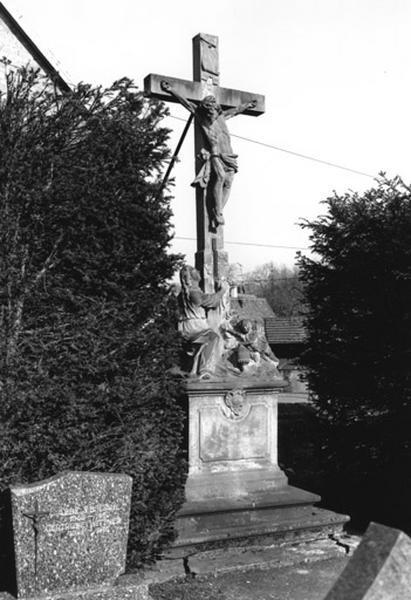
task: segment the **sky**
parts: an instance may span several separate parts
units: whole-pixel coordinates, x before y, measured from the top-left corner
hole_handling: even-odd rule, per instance
[[[81,81],[107,86],[122,76],[130,77],[142,88],[144,76],[154,73],[187,79],[192,79],[192,38],[200,32],[219,36],[221,86],[263,94],[266,98],[266,113],[258,117],[240,115],[228,122],[234,150],[239,156],[239,168],[225,212],[225,239],[230,262],[239,264],[245,272],[265,263],[293,266],[297,249],[307,252],[309,231],[301,229],[300,222],[314,219],[326,211],[322,202],[335,192],[364,191],[373,186],[379,172],[384,171],[389,176],[400,175],[408,184],[411,180],[411,35],[411,2],[407,0],[211,0],[202,3],[186,0],[116,0],[4,0],[5,5],[34,41],[71,84]],[[174,172],[175,182],[172,205],[175,239],[171,248],[186,255],[187,263],[193,263],[195,248],[195,196],[190,184],[194,176],[193,133],[187,136]],[[173,104],[164,124],[171,129],[170,148],[175,148],[188,116],[184,108]],[[296,156],[290,152],[337,164],[362,174]]]

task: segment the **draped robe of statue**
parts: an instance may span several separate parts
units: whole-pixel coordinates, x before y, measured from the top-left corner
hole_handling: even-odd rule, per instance
[[[200,275],[197,270],[192,267],[184,267],[180,274],[182,288],[178,298],[180,311],[179,330],[186,343],[186,351],[192,358],[190,374],[205,378],[217,372],[223,354],[224,344],[221,335],[210,327],[207,318],[207,309],[219,308],[226,290],[224,287],[214,293],[203,293],[199,286]]]

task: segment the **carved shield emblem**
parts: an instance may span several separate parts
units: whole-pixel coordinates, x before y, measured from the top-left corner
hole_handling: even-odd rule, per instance
[[[228,392],[227,393],[224,398],[223,413],[226,417],[233,420],[237,420],[243,418],[248,412],[249,407],[248,404],[245,391],[241,389],[236,389]]]

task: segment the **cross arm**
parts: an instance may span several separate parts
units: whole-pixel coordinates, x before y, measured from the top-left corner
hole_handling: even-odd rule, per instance
[[[219,88],[219,92],[216,96],[218,102],[222,107],[224,109],[235,109],[240,107],[238,114],[240,113],[251,116],[259,116],[265,112],[265,96],[260,94],[253,94],[255,93],[225,88]],[[253,103],[255,100],[255,105],[248,108],[244,109],[244,105]]]
[[[246,113],[247,110],[254,107],[254,103],[255,101],[250,102],[252,103],[244,103],[232,108],[225,109],[223,112],[224,116],[226,119],[230,118],[239,114]]]
[[[156,74],[148,74],[144,80],[144,89],[146,94],[161,100],[171,102],[178,102],[177,98],[172,96],[161,88],[161,82],[166,81],[182,96],[195,103],[199,103],[204,96],[204,89],[201,82],[185,80]],[[216,99],[223,109],[232,108],[256,100],[256,106],[245,110],[244,113],[251,116],[259,116],[265,112],[265,98],[263,95],[226,88],[216,87],[215,92]]]
[[[155,74],[148,74],[144,80],[144,89],[145,93],[152,97],[165,101],[177,103],[180,101],[179,100],[162,89],[161,84],[162,81],[167,81],[177,93],[191,101],[199,102],[202,97],[202,88],[201,83]]]

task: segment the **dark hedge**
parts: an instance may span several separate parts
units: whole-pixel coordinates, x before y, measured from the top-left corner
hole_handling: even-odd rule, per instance
[[[340,196],[336,194],[325,202],[327,212],[314,221],[305,223],[310,230],[311,247],[315,254],[313,258],[301,257],[299,267],[305,290],[306,307],[307,347],[301,358],[306,370],[309,387],[323,427],[323,440],[321,450],[322,468],[334,490],[333,495],[341,510],[354,513],[361,524],[370,519],[401,527],[411,534],[411,521],[409,516],[411,451],[411,190],[399,177],[389,180],[382,174],[374,187],[362,194],[351,192]]]
[[[158,193],[160,172],[169,153],[166,144],[169,132],[159,125],[165,113],[163,105],[145,99],[126,78],[106,90],[82,84],[63,97],[35,71],[23,69],[8,74],[8,89],[0,104],[0,314],[2,335],[0,345],[0,490],[14,483],[39,480],[65,469],[124,472],[134,479],[128,560],[134,567],[155,557],[173,536],[173,516],[182,503],[186,462],[179,452],[184,418],[179,404],[180,386],[170,373],[180,349],[175,330],[175,307],[166,284],[181,260],[167,251],[171,236],[169,197]]]

